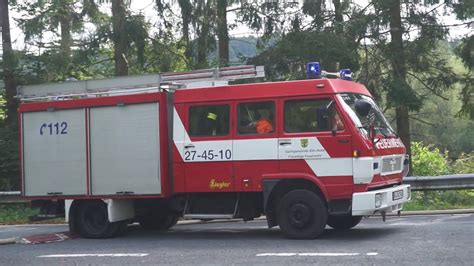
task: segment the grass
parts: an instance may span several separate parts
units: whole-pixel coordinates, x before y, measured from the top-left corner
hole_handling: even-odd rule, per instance
[[[418,191],[413,192],[412,196],[412,200],[408,203],[404,205],[404,211],[425,210],[440,210],[459,209],[463,209],[474,208],[474,190],[470,190],[462,190],[440,191],[428,191],[424,192]]]
[[[0,203],[0,225],[15,224],[38,223],[64,223],[64,218],[58,218],[39,221],[31,222],[29,221],[29,217],[39,214],[39,208],[31,208],[28,203],[24,203],[20,202],[21,203]]]

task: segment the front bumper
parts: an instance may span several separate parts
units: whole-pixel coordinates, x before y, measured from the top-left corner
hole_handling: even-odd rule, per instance
[[[365,216],[372,215],[376,213],[387,212],[385,213],[396,212],[403,208],[403,204],[407,202],[411,199],[411,192],[410,185],[401,185],[393,187],[365,192],[355,193],[353,194],[352,203],[352,216]],[[399,191],[403,191],[403,196],[398,199],[392,199],[395,191],[397,195]],[[376,196],[377,198],[377,202],[379,206],[376,206]]]

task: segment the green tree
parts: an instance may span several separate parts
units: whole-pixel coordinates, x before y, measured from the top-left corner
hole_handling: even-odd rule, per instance
[[[78,62],[74,61],[72,48],[83,47],[87,41],[80,37],[73,38],[74,34],[82,33],[85,28],[85,19],[99,27],[105,18],[105,14],[100,12],[97,4],[92,0],[84,0],[80,1],[70,0],[46,0],[44,1],[32,1],[24,2],[16,6],[17,10],[24,15],[17,20],[25,36],[25,42],[36,47],[40,51],[46,51],[49,55],[49,64],[50,71],[56,74],[48,80],[64,80],[69,77],[73,76],[74,70]],[[52,35],[52,38],[45,38],[44,35]]]
[[[364,50],[370,55],[363,65],[366,80],[376,80],[375,84],[380,86],[378,94],[383,94],[386,98],[386,107],[395,109],[395,119],[398,133],[407,148],[408,153],[411,154],[411,138],[410,115],[419,111],[423,105],[426,98],[423,94],[417,93],[414,89],[414,84],[419,84],[428,92],[442,97],[442,92],[451,89],[460,81],[460,77],[448,65],[445,58],[439,54],[437,49],[440,41],[445,40],[449,27],[440,24],[439,17],[440,13],[438,9],[443,6],[451,8],[447,3],[438,4],[430,1],[422,3],[417,1],[409,2],[396,0],[390,1],[381,1],[372,1],[374,15],[369,25],[367,38],[371,43],[371,47]],[[378,65],[380,70],[373,72],[369,71],[373,64]]]
[[[17,102],[15,98],[16,92],[16,88],[17,82],[15,78],[15,70],[17,66],[17,62],[12,46],[10,31],[10,27],[9,4],[9,0],[0,0],[0,24],[2,31],[2,55],[3,77],[3,81],[5,85],[6,112],[6,121],[8,124],[12,123],[16,123],[17,119],[16,109],[17,107]]]
[[[304,65],[310,61],[319,61],[327,71],[337,71],[339,67],[350,68],[354,71],[359,70],[359,60],[358,49],[361,35],[366,33],[360,29],[367,27],[363,22],[363,13],[357,8],[352,8],[347,1],[336,1],[331,2],[325,1],[305,1],[302,7],[291,12],[285,10],[285,5],[277,6],[273,5],[269,6],[265,5],[259,7],[249,8],[241,12],[242,21],[247,21],[251,27],[257,30],[264,29],[264,38],[269,41],[269,45],[256,57],[249,62],[257,64],[265,64],[268,76],[272,79],[297,79],[304,78]],[[288,12],[284,21],[279,17],[280,12]],[[272,11],[262,14],[265,9]]]

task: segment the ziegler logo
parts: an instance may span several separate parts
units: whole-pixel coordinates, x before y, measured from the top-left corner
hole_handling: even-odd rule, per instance
[[[302,148],[304,148],[308,147],[308,139],[300,139],[300,144]]]
[[[222,189],[230,187],[230,182],[227,182],[223,181],[219,182],[214,179],[211,179],[209,183],[209,188],[212,189]]]

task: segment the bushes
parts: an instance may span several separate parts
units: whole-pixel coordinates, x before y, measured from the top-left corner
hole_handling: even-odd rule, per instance
[[[433,148],[429,146],[425,146],[422,142],[412,142],[412,158],[413,172],[412,170],[414,176],[433,176],[447,174],[449,173],[448,158],[448,152],[441,153],[438,148]]]
[[[18,135],[17,124],[13,125],[7,126],[0,121],[0,191],[20,190],[20,171],[18,151]]]
[[[462,174],[473,173],[474,161],[474,152],[467,154],[463,154],[455,161],[450,163],[448,159],[448,152],[440,152],[440,150],[429,145],[425,145],[421,142],[414,142],[412,145],[412,154],[413,176],[432,176],[448,174]],[[405,210],[436,209],[472,208],[474,208],[474,190],[452,190],[448,191],[413,192],[412,196],[412,201],[405,206]]]

